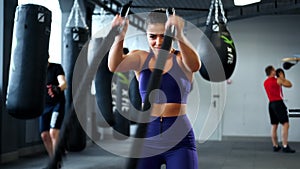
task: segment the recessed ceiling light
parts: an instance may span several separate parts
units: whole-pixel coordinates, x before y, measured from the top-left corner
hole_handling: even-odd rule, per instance
[[[248,4],[257,3],[261,1],[262,0],[234,0],[234,5],[239,6],[250,5]]]

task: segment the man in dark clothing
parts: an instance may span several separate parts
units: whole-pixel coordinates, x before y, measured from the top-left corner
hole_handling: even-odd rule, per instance
[[[67,83],[65,78],[65,74],[61,65],[54,63],[48,63],[47,76],[47,83],[45,87],[46,92],[45,97],[45,107],[43,113],[40,118],[40,127],[41,137],[43,141],[45,147],[50,157],[52,157],[54,152],[55,147],[58,142],[59,136],[59,132],[63,122],[65,105],[65,100],[64,91],[67,87]]]

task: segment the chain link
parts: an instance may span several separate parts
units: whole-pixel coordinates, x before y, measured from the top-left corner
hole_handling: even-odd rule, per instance
[[[74,21],[75,27],[79,27],[79,19],[80,19],[82,23],[85,28],[88,28],[83,15],[79,5],[78,0],[75,0],[69,16],[68,19],[66,26],[66,27],[70,27],[71,26],[71,22],[74,16],[75,21],[74,19]],[[74,15],[75,12],[75,17]]]
[[[210,23],[212,14],[214,2],[216,0],[211,0],[211,4],[209,9],[209,13],[206,21],[206,25],[210,25],[208,24]]]
[[[215,1],[215,20],[218,24],[219,22],[219,18],[218,20],[219,12],[218,14],[219,7],[219,3],[218,2],[220,1],[216,0]]]
[[[213,9],[215,9],[214,18],[215,16],[215,20],[218,24],[219,20],[219,7],[222,15],[222,19],[225,24],[227,23],[227,19],[225,15],[225,12],[223,7],[222,0],[211,0],[211,4],[209,9],[209,13],[206,21],[206,25],[210,25],[208,24],[212,21],[211,20]]]
[[[227,23],[227,19],[225,15],[225,13],[222,2],[223,1],[219,0],[219,4],[223,18],[223,22],[226,24]]]
[[[76,0],[74,1],[75,11],[75,27],[78,27],[79,23],[79,16],[80,18],[79,13],[78,11],[80,10],[78,3],[78,0]]]

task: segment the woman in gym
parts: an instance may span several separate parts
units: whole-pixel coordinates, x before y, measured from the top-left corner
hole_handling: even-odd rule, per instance
[[[149,51],[139,50],[133,50],[124,56],[123,51],[123,47],[124,39],[129,23],[127,19],[121,17],[120,15],[116,15],[112,22],[112,27],[124,25],[121,32],[115,39],[114,44],[110,50],[108,64],[110,71],[115,72],[121,72],[134,70],[139,83],[139,88],[140,94],[144,103],[147,91],[147,86],[149,79],[157,61],[159,52],[163,42],[165,30],[173,24],[176,30],[174,38],[177,41],[179,50],[177,50],[172,47],[166,61],[161,79],[160,92],[156,93],[154,101],[151,108],[151,116],[148,124],[146,136],[143,148],[143,155],[138,164],[138,169],[160,169],[162,164],[166,164],[167,169],[198,169],[198,161],[194,133],[187,115],[187,98],[192,88],[193,74],[199,70],[201,66],[201,62],[197,53],[185,36],[183,32],[184,22],[181,17],[174,15],[167,17],[165,9],[157,9],[149,13],[146,20],[146,35],[150,49]],[[161,152],[153,155],[149,152]]]

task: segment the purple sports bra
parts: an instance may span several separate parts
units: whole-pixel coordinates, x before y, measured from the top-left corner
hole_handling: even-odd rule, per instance
[[[161,84],[159,90],[155,90],[155,94],[154,103],[159,103],[157,104],[166,103],[177,103],[186,104],[188,95],[190,93],[192,85],[190,81],[186,76],[178,64],[176,59],[176,55],[179,51],[176,51],[173,56],[173,64],[170,70],[162,75]],[[146,59],[139,77],[139,89],[142,100],[143,104],[144,103],[147,91],[147,86],[152,72],[148,67],[150,59],[153,57],[153,53],[150,53],[147,57]]]

